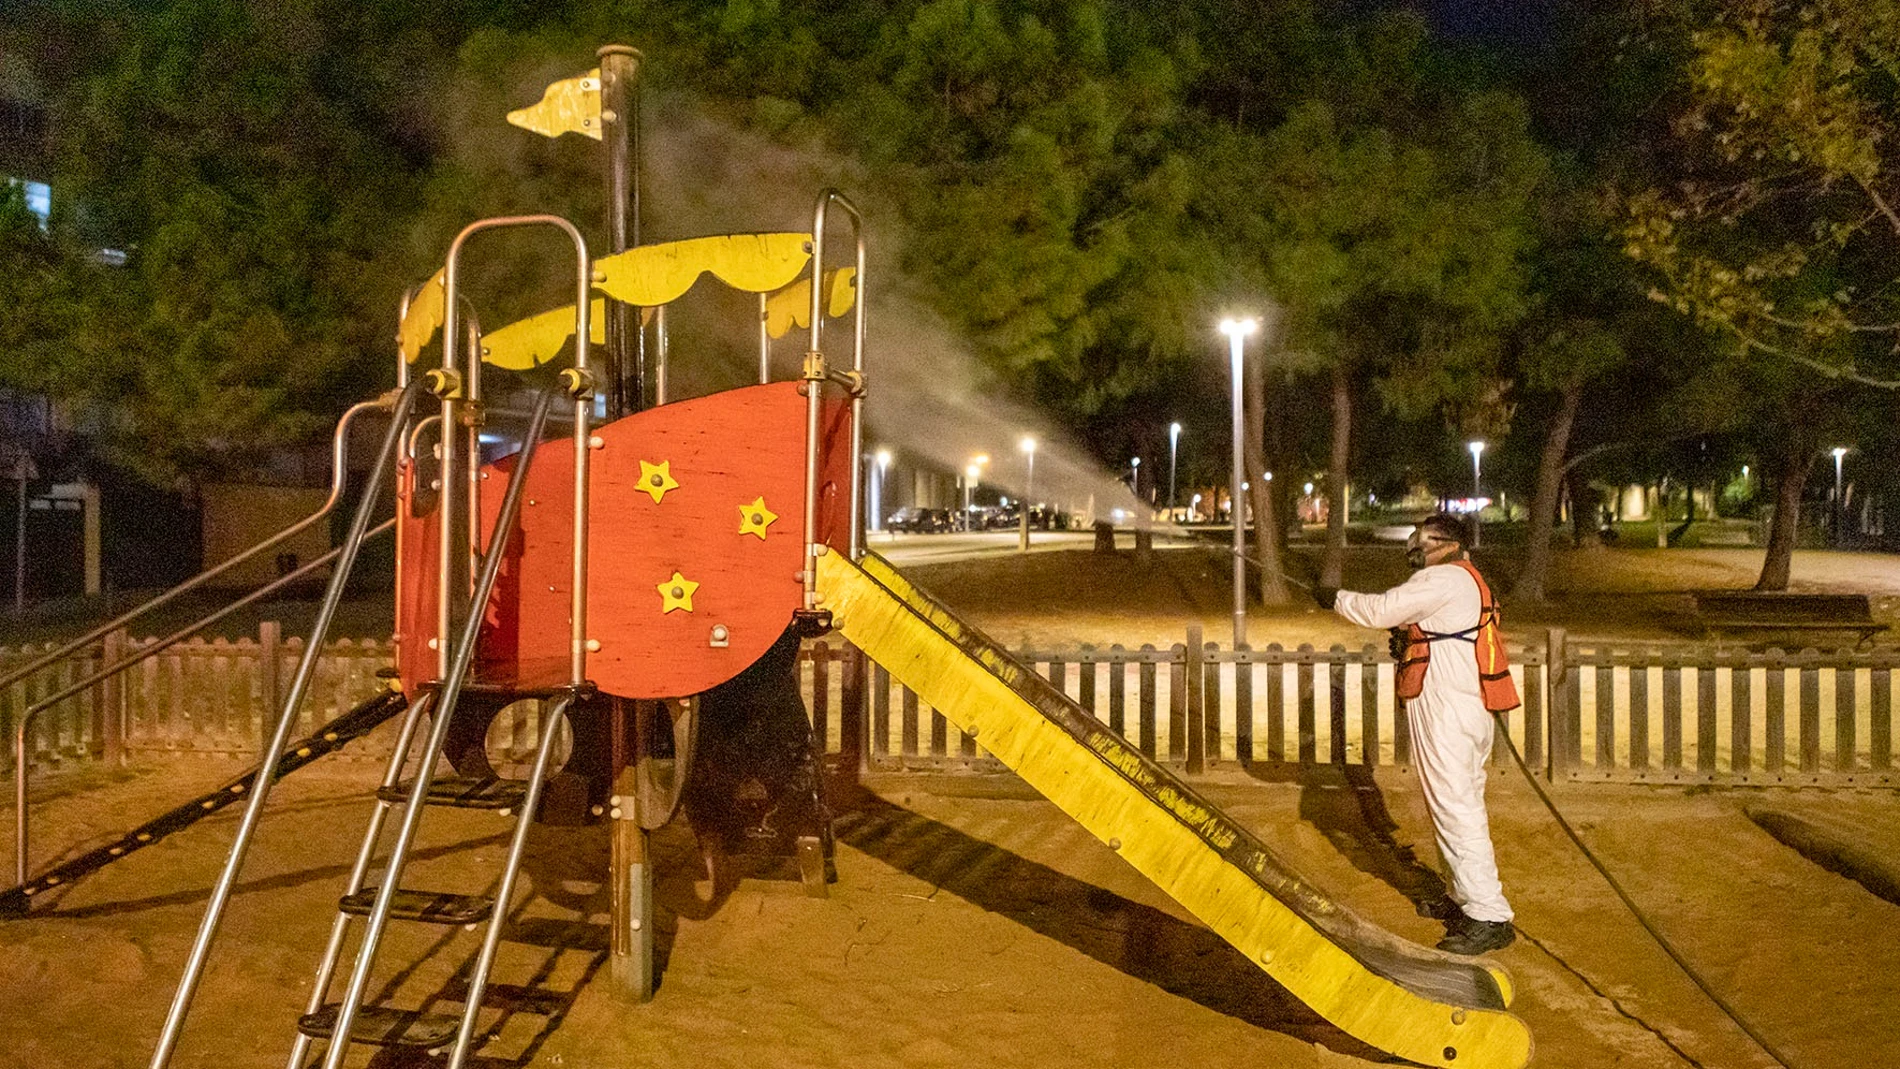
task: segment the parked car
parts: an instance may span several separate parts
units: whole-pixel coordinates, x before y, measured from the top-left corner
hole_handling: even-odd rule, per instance
[[[952,516],[948,509],[908,506],[898,509],[886,519],[886,529],[893,531],[920,533],[933,533],[951,530]]]

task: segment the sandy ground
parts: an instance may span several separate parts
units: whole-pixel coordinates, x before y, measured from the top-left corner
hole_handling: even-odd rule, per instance
[[[1224,550],[1202,546],[1160,546],[1145,558],[1125,546],[1113,556],[1078,549],[944,561],[926,552],[905,563],[914,546],[929,547],[932,536],[910,536],[887,548],[907,573],[983,630],[1012,648],[1065,648],[1087,643],[1166,646],[1182,641],[1188,623],[1199,623],[1206,639],[1229,647],[1233,633],[1230,558]],[[1517,551],[1507,548],[1474,555],[1502,600],[1506,633],[1514,642],[1541,643],[1546,628],[1562,627],[1578,639],[1691,640],[1704,637],[1689,595],[1698,590],[1750,588],[1760,572],[1761,549],[1607,549],[1555,551],[1547,603],[1526,605],[1508,594],[1518,564]],[[1900,642],[1900,557],[1878,553],[1799,551],[1793,557],[1791,590],[1866,594],[1875,619],[1896,626],[1877,642]],[[1384,645],[1385,633],[1356,627],[1318,608],[1300,586],[1289,586],[1290,603],[1276,607],[1249,604],[1249,644]],[[1351,545],[1346,554],[1343,583],[1347,589],[1380,590],[1401,583],[1408,573],[1400,545]],[[1309,585],[1318,569],[1319,547],[1297,544],[1289,555],[1288,574]],[[1829,632],[1817,637],[1829,646],[1853,639]]]
[[[700,880],[691,834],[677,824],[657,834],[662,989],[650,1005],[629,1005],[614,994],[606,950],[605,831],[539,828],[492,992],[481,1065],[624,1069],[686,1065],[925,1067],[1354,1066],[1378,1057],[1320,1021],[1050,805],[999,779],[889,776],[861,784],[834,782],[840,881],[823,901],[768,873],[717,890]],[[1871,854],[1900,858],[1900,798],[1890,792],[1694,790],[1565,784],[1554,789],[1561,805],[1637,900],[1717,989],[1790,1057],[1792,1069],[1891,1065],[1900,1046],[1900,907],[1782,845],[1746,818],[1744,806],[1766,800],[1848,834]],[[1700,995],[1638,927],[1512,771],[1493,778],[1494,837],[1523,938],[1495,959],[1512,972],[1542,1067],[1760,1067],[1774,1064]],[[229,811],[67,889],[28,919],[0,922],[0,1069],[145,1066],[236,818]],[[368,762],[330,759],[286,781],[272,802],[174,1066],[282,1065],[379,770]],[[1428,821],[1413,779],[1395,772],[1358,785],[1323,769],[1298,782],[1259,782],[1229,767],[1202,784],[1208,795],[1335,899],[1402,936],[1429,944],[1440,932],[1407,901],[1435,880]],[[1041,564],[944,562],[919,569],[922,580],[1007,644],[1179,641],[1186,619],[1201,619],[1214,639],[1227,624],[1219,561],[1186,552]],[[98,841],[230,774],[233,764],[188,757],[117,772],[88,771],[46,781],[34,807],[37,867]],[[1675,633],[1644,601],[1750,571],[1748,551],[1676,550],[1611,571],[1593,569],[1594,593],[1565,588],[1566,626]],[[458,992],[478,936],[432,930],[391,936],[373,989],[400,1006],[440,1008]],[[443,890],[482,888],[501,854],[505,822],[480,812],[431,811],[410,883]],[[1801,554],[1798,582],[1900,594],[1885,558]],[[1334,641],[1327,618],[1300,608],[1261,616],[1254,641]],[[1368,586],[1403,573],[1389,550],[1364,549],[1348,573]]]
[[[993,780],[887,777],[862,785],[837,784],[840,880],[827,900],[806,898],[796,883],[765,872],[718,896],[697,876],[692,838],[676,824],[657,836],[663,986],[651,1005],[629,1006],[614,996],[605,952],[604,836],[599,829],[537,829],[523,900],[494,978],[510,1009],[495,1020],[484,1066],[999,1066],[1359,1065],[1377,1057],[1313,1016],[1055,809]],[[1803,1068],[1887,1065],[1900,1037],[1891,1008],[1900,992],[1900,907],[1810,862],[1759,830],[1742,812],[1763,794],[1565,786],[1558,800],[1636,898],[1728,999]],[[1496,957],[1513,975],[1540,1066],[1772,1066],[1654,947],[1517,780],[1493,784],[1495,837],[1524,938]],[[8,1011],[0,1016],[0,1063],[11,1067],[144,1066],[235,820],[228,812],[81,882],[33,917],[0,926],[0,964]],[[375,767],[357,763],[313,767],[280,787],[236,895],[176,1066],[281,1065],[363,817]],[[1370,787],[1317,773],[1306,782],[1251,783],[1232,769],[1210,780],[1207,793],[1336,899],[1403,936],[1429,943],[1438,928],[1413,914],[1405,893],[1431,884],[1429,826],[1413,781],[1395,774]],[[94,838],[229,771],[222,763],[195,761],[146,766],[112,784],[80,783],[36,807],[43,843]],[[438,889],[482,886],[501,850],[501,822],[489,814],[432,810],[413,882]],[[412,1007],[453,997],[477,936],[433,931],[391,938],[378,977],[385,998]],[[1889,856],[1900,850],[1900,803],[1890,793],[1806,792],[1773,795],[1780,806],[1846,827]]]

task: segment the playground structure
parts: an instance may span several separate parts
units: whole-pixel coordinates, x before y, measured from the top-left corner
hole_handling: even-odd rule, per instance
[[[169,1065],[273,780],[315,751],[287,737],[338,602],[365,539],[388,528],[397,539],[396,658],[390,688],[317,737],[334,745],[395,717],[398,737],[345,885],[286,1064],[339,1069],[359,1044],[444,1052],[457,1069],[475,1052],[484,993],[533,823],[612,822],[613,985],[636,1002],[653,994],[653,900],[647,834],[685,810],[711,863],[748,846],[790,855],[813,895],[834,878],[828,818],[792,673],[799,640],[836,630],[1322,1016],[1365,1043],[1424,1066],[1518,1067],[1530,1060],[1530,1032],[1508,1009],[1514,991],[1502,969],[1418,947],[1365,922],[1304,881],[1258,840],[864,548],[860,481],[866,368],[866,251],[863,216],[841,193],[819,194],[809,232],[721,235],[659,245],[628,243],[609,220],[611,252],[596,258],[574,223],[545,214],[487,219],[468,225],[449,247],[442,270],[403,300],[396,390],[355,410],[386,412],[390,422],[343,542],[330,558],[329,587],[258,772],[219,793],[246,806],[152,1056],[153,1069]],[[666,402],[662,362],[651,405],[633,338],[706,275],[759,297],[760,382],[689,400]],[[575,303],[484,334],[464,310],[463,261],[472,237],[524,226],[557,230],[573,247]],[[437,1014],[366,1003],[384,933],[395,922],[481,929],[461,1013]],[[492,895],[411,888],[403,875],[430,806],[491,809],[514,824]],[[537,113],[517,122],[603,134],[625,177],[624,104],[636,56],[604,48],[601,70],[552,88]],[[484,364],[534,369],[552,361],[560,368],[538,391],[513,453],[484,460]],[[493,717],[522,700],[544,704],[531,772],[519,781],[498,777],[482,745]],[[801,325],[810,333],[797,379],[771,381],[769,341]],[[827,230],[835,208],[850,217],[856,244],[852,267],[827,271]],[[22,762],[18,907],[80,871],[28,880]],[[828,357],[824,321],[852,314],[850,359]],[[767,836],[732,787],[743,779],[779,821]],[[96,860],[95,868],[150,842],[151,824]],[[394,485],[395,520],[373,524],[385,478]],[[545,437],[558,406],[565,432]]]

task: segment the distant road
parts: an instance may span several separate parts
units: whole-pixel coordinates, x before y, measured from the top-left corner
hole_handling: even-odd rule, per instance
[[[928,534],[872,532],[867,535],[867,547],[898,565],[934,563],[1018,553],[1019,531],[994,530],[981,532]],[[1089,549],[1093,544],[1093,533],[1088,531],[1033,531],[1031,535],[1031,552],[1058,550]],[[1133,548],[1133,531],[1118,531],[1117,542],[1122,548]],[[1186,544],[1187,540],[1156,533],[1156,545]]]

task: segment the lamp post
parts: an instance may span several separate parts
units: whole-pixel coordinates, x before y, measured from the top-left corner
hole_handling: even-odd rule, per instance
[[[872,519],[872,529],[881,531],[883,522],[881,507],[882,488],[888,467],[893,459],[889,449],[878,449],[873,455],[875,478],[872,483],[871,491]]]
[[[1849,450],[1845,447],[1835,447],[1829,450],[1834,460],[1835,474],[1833,520],[1833,543],[1837,549],[1843,544],[1841,537],[1844,517],[1843,482],[1843,457]]]
[[[1243,492],[1243,339],[1258,329],[1257,320],[1250,318],[1222,320],[1218,328],[1230,341],[1232,450],[1230,494],[1232,522],[1234,647],[1238,648],[1245,643],[1246,622],[1245,550]]]
[[[966,466],[964,484],[964,504],[963,508],[966,532],[974,530],[973,518],[973,491],[975,483],[979,476],[981,469],[977,463],[972,463]]]
[[[1142,459],[1138,456],[1131,458],[1130,462],[1131,468],[1131,493],[1139,500],[1139,466]]]
[[[1030,543],[1030,511],[1033,505],[1033,484],[1034,464],[1037,442],[1032,436],[1024,436],[1018,446],[1026,458],[1026,473],[1024,489],[1020,505],[1019,544],[1019,551],[1027,553]]]
[[[1183,426],[1178,422],[1172,422],[1170,426],[1170,470],[1169,493],[1168,501],[1170,513],[1169,520],[1173,522],[1176,503],[1176,480],[1178,457],[1178,442]]]
[[[1487,444],[1481,440],[1474,440],[1466,444],[1472,456],[1474,479],[1473,508],[1471,527],[1473,548],[1478,548],[1481,544],[1481,519],[1482,503],[1481,480],[1481,456]]]

